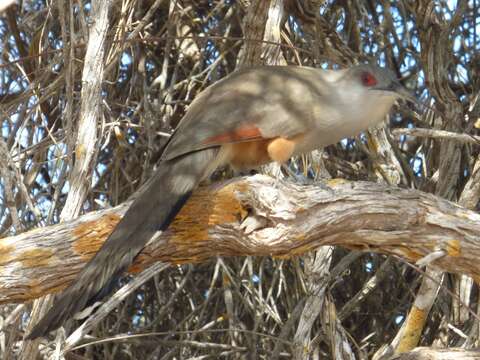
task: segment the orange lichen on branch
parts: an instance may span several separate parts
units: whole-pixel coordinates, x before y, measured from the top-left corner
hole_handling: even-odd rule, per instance
[[[458,239],[454,239],[447,242],[446,246],[446,250],[448,255],[453,257],[457,257],[461,256],[461,243]]]
[[[396,255],[400,254],[407,259],[412,262],[415,262],[423,258],[423,257],[428,254],[422,254],[412,248],[406,246],[402,246],[398,245],[397,249],[391,249],[394,250],[390,253],[392,254],[396,254]]]
[[[232,183],[214,191],[200,188],[192,198],[182,209],[166,232],[169,239],[168,242],[174,248],[172,253],[182,257],[172,259],[174,263],[195,262],[205,260],[213,255],[206,246],[210,246],[208,230],[212,226],[230,223],[240,223],[247,213],[240,202],[235,196],[235,192],[241,192],[246,190],[245,184]]]
[[[69,281],[67,274],[63,274],[59,279],[65,280],[61,282],[47,282],[35,279],[32,279],[29,284],[29,293],[25,295],[24,299],[18,298],[18,301],[25,301],[30,300],[33,298],[37,298],[46,294],[50,294],[57,293],[65,289],[69,285],[75,276],[76,272],[72,272],[72,274]]]
[[[86,260],[90,259],[100,248],[114,228],[117,225],[121,218],[118,214],[108,214],[97,220],[84,222],[77,226],[73,231],[74,235],[77,240],[73,243],[72,247],[75,252],[80,255]]]
[[[211,187],[199,188],[187,202],[176,217],[174,221],[165,232],[167,243],[162,254],[153,254],[148,246],[141,252],[127,272],[137,273],[155,261],[163,260],[175,263],[194,263],[203,261],[212,256],[211,252],[206,251],[204,244],[209,244],[208,231],[209,227],[220,224],[239,222],[246,217],[247,212],[235,197],[235,191],[245,191],[246,185],[235,183],[213,190]],[[117,214],[107,214],[96,220],[83,222],[75,227],[73,231],[75,240],[72,245],[73,251],[87,261],[98,251],[120,220],[121,216]]]
[[[52,256],[54,256],[54,252],[51,249],[36,248],[32,249],[28,249],[21,252],[17,259],[27,268],[34,267],[44,266],[48,265]]]
[[[15,249],[14,245],[7,244],[6,242],[8,238],[4,238],[6,239],[0,239],[0,265],[5,264],[13,260],[14,258],[15,257],[11,254]]]
[[[429,312],[419,308],[414,305],[411,310],[406,320],[405,329],[404,327],[402,337],[394,353],[401,353],[406,352],[416,347],[419,341],[428,313]]]
[[[247,216],[247,212],[235,196],[236,192],[246,191],[246,184],[233,183],[212,190],[212,187],[198,188],[177,215],[172,223],[164,233],[166,240],[157,240],[166,242],[160,253],[158,251],[152,252],[152,246],[148,246],[138,255],[133,265],[129,267],[128,272],[139,272],[152,263],[159,260],[175,264],[196,263],[204,261],[215,255],[214,249],[210,247],[215,244],[209,240],[209,228],[216,225],[231,223],[239,223]]]

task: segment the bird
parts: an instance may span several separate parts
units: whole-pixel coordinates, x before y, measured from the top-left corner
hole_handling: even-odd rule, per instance
[[[391,70],[372,64],[361,64],[342,69],[330,70],[299,66],[263,66],[240,69],[211,85],[197,95],[190,105],[165,146],[154,174],[140,189],[132,204],[100,249],[79,273],[70,286],[57,296],[52,307],[25,337],[29,340],[45,335],[59,327],[81,310],[108,295],[112,285],[132,263],[137,255],[156,232],[166,230],[199,183],[211,175],[219,166],[230,165],[235,169],[251,169],[270,162],[284,163],[291,157],[333,144],[344,138],[357,135],[371,126],[383,121],[395,102],[400,99],[416,102],[416,98],[402,85]]]

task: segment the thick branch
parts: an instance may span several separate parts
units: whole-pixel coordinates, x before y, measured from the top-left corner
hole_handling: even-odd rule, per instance
[[[410,352],[406,353],[400,354],[390,359],[393,360],[447,360],[451,359],[464,360],[470,360],[479,359],[480,355],[480,351],[476,350],[472,350],[460,348],[440,349],[432,349],[424,347],[419,347]]]
[[[253,255],[286,257],[301,254],[324,245],[336,245],[397,255],[413,262],[433,252],[444,251],[446,255],[433,262],[446,271],[470,274],[477,278],[480,274],[480,245],[480,215],[432,195],[417,191],[366,182],[329,181],[331,191],[315,185],[297,185],[272,179],[266,176],[257,175],[225,184],[200,189],[182,210],[168,230],[159,236],[143,250],[130,270],[136,272],[155,261],[178,263],[200,262],[216,256],[238,256]],[[13,237],[0,239],[0,303],[27,301],[65,287],[98,249],[121,217],[128,204],[124,204],[115,208],[91,213],[73,221],[35,230]],[[248,235],[240,228],[240,223],[247,213],[246,208],[267,219],[267,226]]]

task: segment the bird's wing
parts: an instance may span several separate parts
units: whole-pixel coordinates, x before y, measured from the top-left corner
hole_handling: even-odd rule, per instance
[[[177,128],[174,135],[168,143],[162,156],[163,159],[170,159],[189,152],[222,144],[280,137],[289,138],[306,132],[314,126],[312,112],[315,100],[321,97],[330,96],[331,91],[328,87],[328,83],[322,79],[322,72],[317,69],[286,66],[282,67],[260,67],[239,71],[212,85],[199,95],[192,103]]]

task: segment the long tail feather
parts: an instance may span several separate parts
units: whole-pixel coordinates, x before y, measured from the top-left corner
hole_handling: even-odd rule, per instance
[[[141,189],[138,195],[124,216],[99,251],[81,271],[71,285],[62,293],[58,296],[53,306],[48,312],[30,332],[26,339],[33,339],[46,334],[59,327],[76,313],[82,310],[93,300],[97,300],[107,294],[112,283],[122,272],[126,270],[156,231],[166,229],[189,197],[192,191],[212,168],[212,164],[218,152],[218,148],[209,148],[192,153],[161,163],[155,174]]]

